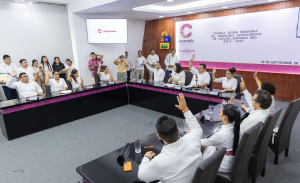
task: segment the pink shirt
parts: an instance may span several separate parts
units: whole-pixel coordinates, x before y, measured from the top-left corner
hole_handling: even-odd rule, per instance
[[[97,70],[99,68],[99,64],[98,61],[101,61],[101,58],[97,58],[97,60],[91,60],[93,59],[89,60],[88,66],[89,68],[94,66],[97,65]],[[94,74],[93,73],[98,71],[93,70],[90,70],[91,72],[92,77],[94,77]]]

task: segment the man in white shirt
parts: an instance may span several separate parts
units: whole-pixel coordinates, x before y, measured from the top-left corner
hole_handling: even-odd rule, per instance
[[[184,115],[189,128],[191,129],[191,132],[187,134],[180,138],[178,135],[179,130],[174,119],[166,116],[159,118],[156,124],[157,133],[158,139],[163,141],[165,145],[164,146],[160,154],[154,157],[155,153],[150,151],[145,154],[139,167],[138,178],[143,181],[148,182],[159,180],[163,183],[187,183],[191,182],[196,169],[202,161],[202,154],[200,150],[201,146],[201,140],[203,133],[203,131],[196,118],[191,112],[188,108],[183,94],[179,94],[177,98],[179,105],[176,105],[177,108],[182,111]]]
[[[156,69],[151,68],[148,64],[148,59],[146,59],[146,66],[149,71],[149,72],[153,72],[154,74],[154,81],[156,81],[160,82],[164,81],[165,75],[164,69],[163,71],[161,68],[161,64],[160,62],[156,62]]]
[[[173,48],[171,52],[171,53],[168,54],[165,59],[164,63],[165,63],[168,74],[168,79],[170,78],[173,68],[174,64],[177,63],[178,63],[178,56],[176,54],[176,49]]]
[[[142,56],[142,52],[140,49],[138,52],[138,57],[136,58],[134,63],[133,64],[133,71],[135,71],[136,77],[136,79],[144,79],[144,66],[146,62],[145,58],[146,57]]]
[[[34,73],[32,67],[28,67],[27,60],[25,59],[21,59],[20,62],[21,67],[16,70],[18,76],[19,74],[24,72],[25,73],[28,75],[30,81],[36,81],[37,75],[38,74]]]
[[[199,65],[198,69],[194,68],[193,66],[193,62],[195,58],[195,54],[193,54],[190,60],[189,65],[190,70],[193,75],[193,78],[189,86],[190,87],[206,89],[209,84],[211,80],[211,78],[208,72],[206,72],[206,65],[202,63]],[[196,79],[198,80],[196,86]]]
[[[159,63],[159,58],[157,54],[155,54],[155,50],[153,49],[151,49],[150,52],[152,54],[148,55],[148,56],[147,58],[151,67],[154,69],[155,69],[155,65],[158,61]],[[149,72],[149,80],[152,80],[153,76],[153,72]]]
[[[271,112],[273,112],[275,109],[275,99],[273,95],[276,93],[276,88],[274,84],[270,82],[261,82],[258,77],[257,75],[259,70],[261,69],[259,69],[253,74],[255,75],[253,75],[255,79],[258,86],[258,89],[266,90],[267,91],[271,94],[272,102],[271,106],[267,109]],[[242,105],[241,107],[248,113],[250,113],[251,110],[255,110],[254,109],[251,104],[248,103],[248,109],[246,105]]]
[[[129,65],[127,68],[127,82],[131,81],[130,80],[131,73],[132,69],[132,65],[131,60],[128,56],[128,52],[126,50],[125,55],[125,61],[130,64]]]
[[[6,83],[8,81],[2,80],[0,82],[0,93],[2,101],[14,99],[18,98],[17,92],[16,89],[7,88]],[[11,57],[8,55],[4,55],[3,58],[4,63],[1,63],[0,66],[0,72],[1,74],[5,74],[7,77],[12,71],[16,71],[18,69],[16,65],[13,63],[11,63]]]
[[[241,78],[241,82],[240,87],[244,94],[244,96],[248,104],[251,105],[252,103],[253,110],[250,112],[248,117],[243,120],[240,126],[240,138],[241,138],[244,132],[260,121],[264,122],[267,117],[270,113],[268,109],[271,105],[272,101],[271,95],[268,91],[264,90],[257,90],[253,98],[246,88],[243,78]],[[233,101],[232,97],[231,100]]]
[[[20,73],[19,78],[20,81],[17,81],[16,75],[16,71],[12,71],[7,82],[7,87],[12,88],[17,90],[20,96],[24,97],[35,96],[40,96],[43,94],[43,90],[42,89],[36,82],[32,81],[29,80],[29,76],[25,73],[26,72]]]

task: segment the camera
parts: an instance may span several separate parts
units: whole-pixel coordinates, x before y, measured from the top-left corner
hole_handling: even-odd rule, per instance
[[[98,70],[98,66],[96,64],[94,67],[95,72],[96,71]]]

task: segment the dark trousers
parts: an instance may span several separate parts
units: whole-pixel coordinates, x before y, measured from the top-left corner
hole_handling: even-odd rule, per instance
[[[172,71],[167,70],[168,78],[169,79],[170,79],[172,72]]]
[[[131,71],[130,73],[130,71],[127,71],[127,82],[131,81],[130,80]]]
[[[6,96],[7,100],[17,99],[18,97],[17,91],[18,90],[9,88],[6,86],[2,86],[3,89]]]

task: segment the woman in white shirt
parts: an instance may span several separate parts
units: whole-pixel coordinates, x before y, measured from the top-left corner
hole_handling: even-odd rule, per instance
[[[237,80],[233,77],[236,70],[234,67],[232,67],[226,71],[226,77],[216,78],[215,79],[216,67],[214,67],[213,70],[213,78],[212,76],[213,82],[223,83],[222,84],[223,90],[221,90],[222,93],[227,92],[235,92],[235,91],[237,87]]]
[[[236,152],[238,145],[239,141],[240,125],[241,122],[240,117],[240,113],[236,108],[235,106],[231,104],[227,104],[222,107],[220,111],[219,116],[220,120],[225,124],[223,125],[222,125],[220,130],[215,133],[210,137],[205,139],[201,139],[201,149],[203,152],[203,160],[204,160],[209,157],[217,150],[222,147],[224,147],[227,149],[225,155],[221,164],[219,168],[219,172],[230,172],[231,170],[234,159],[234,156]]]
[[[72,71],[74,68],[75,70],[75,66],[73,65],[71,60],[70,59],[66,59],[66,63],[65,67],[66,71],[66,76],[68,76],[68,73],[70,67]]]
[[[35,73],[36,73],[34,80],[35,81],[36,81],[43,90],[44,93],[46,93],[46,90],[44,82],[44,78],[41,67],[41,65],[39,69],[38,61],[34,59],[32,62],[32,72]],[[43,79],[43,80],[41,79],[42,77]]]
[[[50,85],[51,91],[51,92],[62,91],[67,90],[68,87],[64,79],[60,78],[59,77],[59,72],[57,71],[53,71],[53,78],[51,79],[49,79],[49,76],[50,72],[48,72],[50,71],[46,72],[45,80],[45,84],[48,85]]]
[[[68,81],[71,82],[73,90],[75,88],[84,87],[84,82],[82,78],[78,75],[78,71],[75,69],[71,70],[71,68],[69,68],[69,70],[67,78]]]
[[[97,73],[99,76],[101,81],[109,82],[113,82],[113,77],[108,67],[109,66],[102,66],[100,61],[99,63],[99,67]],[[103,67],[102,68],[103,72],[100,72],[101,66]]]
[[[173,67],[173,70],[170,78],[169,81],[171,83],[183,86],[185,83],[185,77],[186,79],[185,73],[182,69],[181,65],[179,63],[175,63]]]
[[[44,77],[49,70],[49,76],[52,77],[52,74],[53,70],[51,65],[50,65],[48,60],[46,56],[42,56],[41,60],[41,64],[40,64],[42,71],[42,75],[44,75]],[[43,81],[44,83],[44,80]]]

